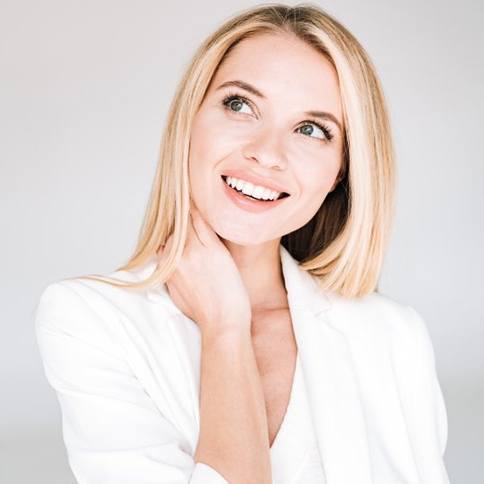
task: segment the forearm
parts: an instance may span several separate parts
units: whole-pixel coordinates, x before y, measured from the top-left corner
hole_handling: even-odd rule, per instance
[[[271,471],[267,423],[264,396],[251,339],[250,328],[238,330],[202,332],[202,346],[200,388],[200,435],[195,457],[195,461],[206,463],[221,473],[232,484],[255,482],[262,484],[271,484]]]

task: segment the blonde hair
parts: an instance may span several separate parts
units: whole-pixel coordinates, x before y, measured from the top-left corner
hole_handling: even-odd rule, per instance
[[[263,33],[292,34],[319,51],[331,62],[337,72],[343,111],[344,147],[338,185],[327,196],[316,214],[305,226],[281,238],[281,243],[298,262],[301,268],[311,273],[324,290],[335,292],[346,297],[361,297],[376,290],[385,250],[389,240],[394,210],[394,183],[395,173],[394,152],[389,120],[382,89],[374,67],[365,50],[346,28],[321,8],[308,3],[292,6],[270,3],[243,10],[228,20],[201,44],[187,67],[170,106],[161,142],[160,154],[146,212],[134,253],[118,271],[127,271],[144,265],[173,233],[172,240],[154,272],[146,279],[130,283],[109,277],[97,275],[82,276],[130,289],[144,289],[168,280],[183,254],[189,220],[189,193],[188,166],[189,144],[192,123],[215,72],[233,48],[244,39]]]

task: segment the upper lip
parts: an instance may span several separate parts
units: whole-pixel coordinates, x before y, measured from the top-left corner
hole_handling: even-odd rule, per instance
[[[238,178],[249,182],[255,185],[259,185],[274,190],[278,192],[290,194],[285,187],[280,184],[279,182],[265,178],[248,171],[241,169],[228,169],[223,172],[222,176],[228,176]]]

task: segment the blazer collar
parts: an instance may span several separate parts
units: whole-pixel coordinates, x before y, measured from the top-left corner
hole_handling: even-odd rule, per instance
[[[306,271],[301,269],[298,262],[281,243],[279,249],[281,263],[288,299],[289,305],[295,307],[303,306],[312,311],[315,316],[322,312],[330,309],[332,302],[328,295],[321,291],[314,278]],[[156,301],[160,295],[164,298],[169,297],[167,290],[166,285],[161,283],[154,287],[144,291],[149,300]],[[156,258],[154,255],[142,268],[135,270],[141,280],[146,277],[155,269],[156,263]]]
[[[289,251],[281,244],[280,251],[281,262],[288,299],[289,307],[294,308],[303,307],[310,311],[316,316],[330,309],[332,305],[332,301],[327,293],[323,292],[312,275],[306,271],[301,269],[297,260],[293,258]]]
[[[291,316],[305,383],[308,402],[324,470],[327,484],[346,484],[351,483],[372,484],[370,457],[366,425],[362,401],[359,393],[357,377],[353,362],[350,341],[344,330],[348,317],[344,312],[346,307],[344,298],[333,293],[322,291],[314,276],[299,267],[298,263],[285,248],[281,246],[281,257]]]
[[[346,484],[351,483],[372,484],[368,437],[363,406],[359,392],[357,376],[353,361],[349,337],[344,330],[349,321],[344,298],[332,293],[322,291],[313,275],[300,268],[298,261],[292,257],[288,250],[280,244],[281,263],[293,327],[296,340],[309,407],[327,484]],[[160,296],[171,306],[169,295],[164,284],[160,284],[157,288],[146,291],[148,298],[153,301],[159,300]],[[156,267],[154,258],[144,269],[142,276],[146,276]]]

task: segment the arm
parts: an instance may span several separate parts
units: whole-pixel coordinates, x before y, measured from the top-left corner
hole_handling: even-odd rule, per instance
[[[250,324],[246,329],[236,329],[216,333],[208,331],[202,333],[201,386],[201,398],[200,402],[201,416],[200,435],[195,458],[209,464],[223,473],[231,483],[252,483],[268,484],[272,483],[265,403],[264,397],[250,335]]]
[[[446,406],[437,373],[433,345],[425,322],[418,312],[410,306],[405,306],[406,316],[405,320],[407,331],[401,334],[395,344],[395,354],[396,368],[403,406],[409,430],[409,435],[418,463],[422,463],[419,468],[423,482],[445,484],[449,483],[444,461],[444,455],[447,442],[448,428]]]
[[[160,484],[164,483],[227,484],[226,479],[208,464],[195,461],[190,453],[187,441],[175,426],[157,408],[133,372],[115,343],[111,329],[106,323],[106,318],[87,304],[70,286],[61,282],[49,285],[42,295],[37,310],[35,324],[38,345],[47,380],[56,392],[62,415],[63,438],[67,449],[69,464],[79,484]]]

